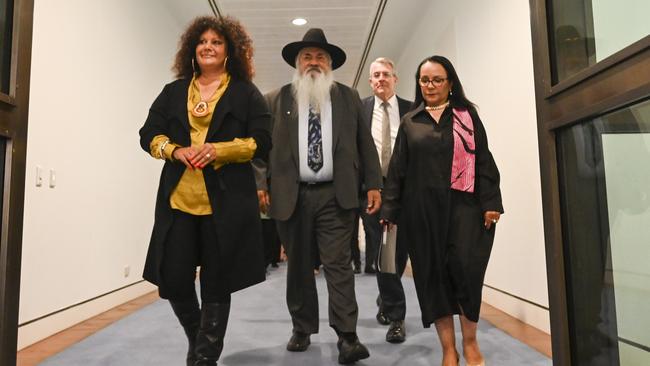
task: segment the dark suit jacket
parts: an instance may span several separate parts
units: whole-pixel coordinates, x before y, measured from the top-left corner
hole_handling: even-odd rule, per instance
[[[355,90],[336,82],[331,91],[333,135],[332,152],[334,163],[334,184],[337,202],[343,209],[359,208],[358,190],[363,182],[368,189],[380,189],[382,185],[381,171],[377,154],[358,94]],[[258,189],[266,189],[266,176],[270,177],[270,195],[271,199],[270,216],[279,220],[288,220],[294,211],[297,200],[300,181],[298,143],[298,111],[290,83],[266,96],[271,111],[273,131],[272,136],[274,147],[271,151],[267,173],[262,168],[258,175]]]
[[[374,95],[363,99],[363,104],[365,113],[369,128],[372,129],[372,116],[374,107],[375,99]],[[412,102],[401,98],[398,96],[396,96],[398,103],[399,115],[401,119],[410,109]]]
[[[215,170],[209,165],[203,171],[207,192],[212,207],[214,224],[217,232],[219,249],[222,261],[217,264],[220,271],[220,278],[214,280],[222,282],[226,289],[232,292],[265,280],[265,271],[257,195],[253,171],[250,163],[232,163]],[[269,130],[270,115],[262,95],[252,83],[232,78],[228,87],[216,106],[205,142],[217,142],[230,141],[236,138],[253,137],[257,145],[255,158],[266,161],[271,145]],[[187,106],[188,79],[180,79],[166,85],[151,107],[144,125],[140,130],[140,145],[149,154],[149,145],[155,135],[164,134],[173,142],[183,146],[189,146],[191,142]],[[160,265],[163,259],[165,239],[173,219],[172,210],[169,202],[170,196],[186,168],[180,161],[165,161],[160,180],[155,212],[155,220],[143,277],[154,284],[160,284]]]
[[[373,94],[372,96],[364,98],[362,102],[367,123],[370,130],[372,130],[372,118],[375,101],[375,97]],[[398,103],[398,112],[401,119],[409,110],[413,102],[401,98],[398,96],[396,96]],[[363,186],[362,190],[366,188]]]

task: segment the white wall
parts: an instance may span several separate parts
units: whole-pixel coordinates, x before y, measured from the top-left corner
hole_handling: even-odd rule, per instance
[[[413,99],[415,83],[413,75],[418,64],[426,57],[436,54],[448,57],[456,68],[468,98],[479,106],[479,113],[488,133],[490,148],[500,169],[504,208],[506,212],[498,226],[496,238],[485,282],[490,288],[484,288],[484,300],[502,310],[546,332],[550,332],[541,196],[534,88],[530,18],[528,2],[513,0],[480,1],[464,0],[453,2],[421,1],[420,18],[410,29],[410,38],[404,41],[400,56],[395,59],[401,77],[397,89],[398,95]]]
[[[19,328],[19,348],[152,289],[144,284],[135,285],[111,295],[113,300],[107,302],[105,297],[92,303],[102,304],[94,308],[85,303],[83,312],[77,306],[68,311],[61,310],[140,281],[153,219],[153,207],[161,163],[149,157],[139,148],[138,133],[153,100],[165,84],[173,79],[170,68],[182,28],[163,2],[155,0],[113,0],[109,1],[63,0],[59,1],[37,0],[35,4],[27,164],[19,324],[30,323]],[[35,187],[36,165],[43,167],[45,179],[42,187]],[[56,170],[56,188],[49,188],[49,169]],[[128,265],[131,274],[124,275]]]
[[[413,38],[414,27],[420,24],[426,12],[422,11],[423,4],[428,4],[429,0],[410,0],[408,1],[388,1],[383,11],[381,20],[377,28],[372,46],[368,53],[361,77],[357,86],[360,96],[364,97],[372,95],[372,90],[369,83],[369,68],[372,61],[379,57],[386,57],[396,62],[402,55],[406,42]],[[398,84],[403,78],[410,79],[414,70],[405,69],[407,70],[398,70]],[[409,19],[407,24],[404,20]],[[410,93],[404,95],[412,94],[412,90]]]

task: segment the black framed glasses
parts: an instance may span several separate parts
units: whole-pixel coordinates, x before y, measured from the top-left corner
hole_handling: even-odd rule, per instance
[[[426,76],[423,76],[419,78],[418,82],[420,86],[424,87],[428,85],[428,84],[432,84],[433,86],[438,87],[442,86],[445,81],[449,79],[445,78],[442,78],[438,77],[430,78]]]

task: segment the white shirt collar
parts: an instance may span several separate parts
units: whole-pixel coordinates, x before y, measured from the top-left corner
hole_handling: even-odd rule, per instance
[[[396,94],[393,94],[387,101],[392,109],[398,108],[397,107],[397,99]],[[375,108],[381,108],[381,105],[383,102],[384,101],[375,95],[374,97],[375,99]]]

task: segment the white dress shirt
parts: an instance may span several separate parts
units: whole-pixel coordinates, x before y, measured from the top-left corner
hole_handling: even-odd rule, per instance
[[[382,144],[382,132],[383,108],[381,105],[383,102],[379,97],[375,96],[374,106],[372,115],[371,130],[372,136],[380,158],[381,160]],[[387,108],[389,119],[391,134],[391,153],[393,150],[400,123],[400,119],[398,102],[395,94],[387,100],[389,104]]]

